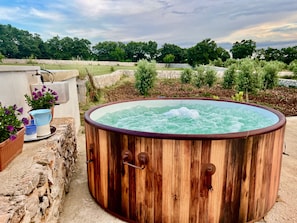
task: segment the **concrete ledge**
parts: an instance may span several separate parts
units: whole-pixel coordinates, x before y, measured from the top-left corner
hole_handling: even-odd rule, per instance
[[[38,222],[57,222],[62,208],[65,194],[69,191],[70,181],[74,170],[77,157],[77,145],[74,127],[74,120],[71,118],[54,119],[52,124],[57,129],[56,134],[47,139],[36,142],[24,143],[23,152],[14,160],[10,164],[7,168],[0,173],[0,222],[6,223],[19,222],[23,223]]]

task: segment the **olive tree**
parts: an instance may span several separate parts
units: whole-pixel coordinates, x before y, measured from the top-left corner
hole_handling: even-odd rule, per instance
[[[261,89],[262,84],[260,76],[257,71],[252,60],[246,59],[240,63],[238,72],[237,81],[237,89],[238,91],[242,91],[246,93],[246,101],[248,101],[248,93],[250,92],[255,93],[260,87]]]
[[[143,59],[139,61],[137,65],[137,69],[134,75],[135,77],[135,86],[141,95],[148,95],[150,89],[152,89],[157,78],[156,64],[155,61],[149,62],[147,60]]]

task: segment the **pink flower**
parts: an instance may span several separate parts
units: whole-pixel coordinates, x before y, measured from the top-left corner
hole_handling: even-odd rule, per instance
[[[10,135],[10,140],[15,140],[16,139],[16,135]]]
[[[16,110],[21,114],[23,114],[23,107],[19,108]]]
[[[8,125],[7,128],[7,129],[9,132],[13,132],[14,131],[14,127],[12,125]]]
[[[23,119],[22,117],[22,122],[24,125],[28,125],[29,124],[29,120],[28,119],[24,117]]]

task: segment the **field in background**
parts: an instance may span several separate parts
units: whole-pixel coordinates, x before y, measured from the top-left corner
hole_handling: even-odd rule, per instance
[[[117,70],[133,70],[137,67],[131,64],[131,66],[119,66],[99,65],[89,65],[69,64],[38,64],[36,65],[41,67],[41,69],[52,70],[71,70],[75,69],[79,71],[79,77],[80,79],[84,79],[86,76],[88,71],[91,75],[99,75],[108,74],[113,72]]]
[[[91,61],[59,60],[55,60],[21,59],[3,59],[2,62],[3,65],[8,65],[31,66],[40,66],[41,69],[50,70],[71,70],[75,69],[79,71],[79,79],[83,79],[87,76],[87,71],[93,75],[99,75],[108,74],[113,72],[117,70],[134,70],[137,68],[136,63],[132,62],[129,63],[127,62]],[[157,70],[178,70],[183,69],[180,67],[166,68],[164,64],[157,64]]]

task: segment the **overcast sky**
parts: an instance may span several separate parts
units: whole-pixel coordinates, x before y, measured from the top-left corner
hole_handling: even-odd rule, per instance
[[[94,44],[104,41],[119,41],[123,42],[136,41],[156,41],[160,48],[165,42],[188,48],[207,38],[214,40],[219,45],[225,47],[235,42],[245,39],[251,39],[257,43],[257,48],[262,48],[272,47],[279,48],[297,45],[297,0],[291,0],[173,0],[49,0],[0,0],[0,24],[5,25],[9,24],[19,29],[26,30],[33,34],[37,33],[45,41],[57,35],[62,38],[67,36],[88,39]]]

